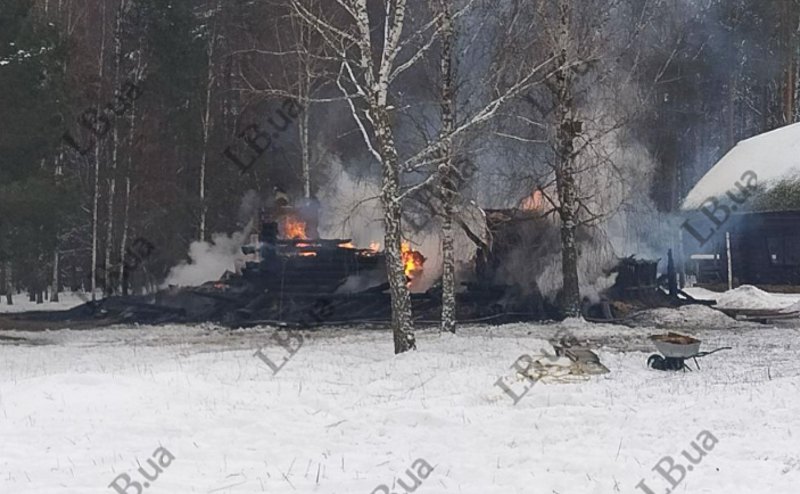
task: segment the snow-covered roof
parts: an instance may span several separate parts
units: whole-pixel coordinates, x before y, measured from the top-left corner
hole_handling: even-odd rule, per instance
[[[729,191],[740,195],[736,183],[747,186],[748,179],[755,173],[758,185],[769,189],[770,185],[800,176],[800,123],[783,127],[740,142],[717,163],[695,186],[686,197],[682,206],[685,211],[699,208],[705,200],[711,197],[722,197]]]

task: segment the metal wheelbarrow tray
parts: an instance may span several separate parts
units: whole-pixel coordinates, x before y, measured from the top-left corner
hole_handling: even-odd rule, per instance
[[[654,335],[650,337],[660,355],[656,354],[651,355],[647,361],[648,366],[654,369],[661,370],[669,370],[673,371],[690,369],[685,362],[688,359],[692,359],[699,371],[698,358],[704,357],[723,350],[730,350],[732,347],[722,347],[709,352],[700,352],[701,340],[688,336],[672,332],[665,335]]]

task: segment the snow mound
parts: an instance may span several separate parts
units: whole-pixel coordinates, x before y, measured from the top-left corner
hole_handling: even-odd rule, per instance
[[[665,308],[649,309],[636,314],[631,320],[638,325],[645,326],[654,326],[658,328],[673,329],[692,328],[707,329],[728,328],[741,324],[719,311],[702,305],[690,305],[677,308]]]
[[[779,310],[792,305],[792,301],[782,298],[776,296],[750,285],[743,285],[735,289],[728,291],[717,297],[717,307],[728,309],[750,309]]]
[[[800,312],[800,301],[797,302],[793,303],[781,309],[780,313],[781,312],[789,313]]]

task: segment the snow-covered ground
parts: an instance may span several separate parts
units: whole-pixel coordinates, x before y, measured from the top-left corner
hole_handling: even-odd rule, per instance
[[[63,292],[59,294],[59,302],[44,301],[41,305],[30,301],[27,293],[15,294],[13,297],[13,305],[7,305],[5,296],[0,297],[0,314],[5,313],[16,313],[30,311],[47,311],[66,310],[84,303],[90,299],[90,293],[81,293]]]
[[[148,460],[159,447],[175,457],[143,492],[148,494],[217,493],[363,493],[405,491],[394,479],[413,484],[406,472],[418,458],[436,467],[417,489],[417,493],[518,494],[642,493],[641,480],[655,493],[662,494],[670,484],[651,469],[667,454],[682,464],[681,450],[697,456],[690,444],[705,430],[719,441],[671,493],[795,494],[800,484],[800,330],[731,323],[731,330],[698,330],[697,321],[675,328],[703,339],[705,349],[731,345],[735,349],[702,359],[700,372],[672,373],[646,369],[645,360],[652,351],[647,338],[655,329],[592,325],[571,321],[561,324],[463,328],[456,336],[420,330],[417,351],[394,357],[388,331],[328,330],[302,333],[303,345],[276,375],[253,353],[260,348],[277,364],[283,354],[268,328],[232,332],[211,327],[119,327],[100,330],[0,334],[0,493],[117,493],[108,485],[123,472],[143,483],[136,461],[152,472]],[[522,353],[536,354],[559,328],[567,328],[578,337],[605,341],[598,354],[611,373],[571,383],[536,383],[517,405],[494,384]],[[139,494],[133,485],[125,493]]]

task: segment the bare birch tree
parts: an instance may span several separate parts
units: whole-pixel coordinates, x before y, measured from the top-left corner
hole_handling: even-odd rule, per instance
[[[576,237],[578,200],[576,186],[575,142],[582,130],[582,123],[577,120],[574,96],[574,68],[567,66],[567,62],[575,57],[575,40],[571,35],[573,6],[569,0],[559,0],[557,8],[557,22],[552,37],[554,44],[554,51],[558,56],[560,68],[556,73],[550,90],[555,94],[556,114],[556,130],[554,167],[558,199],[558,212],[561,222],[561,238],[563,293],[562,305],[565,317],[574,317],[580,314],[580,293],[578,273],[578,257]]]
[[[441,236],[442,240],[442,303],[441,326],[442,331],[456,333],[456,283],[454,239],[453,228],[456,196],[458,192],[455,164],[453,140],[452,136],[455,126],[456,113],[454,65],[454,53],[455,33],[452,0],[436,0],[439,22],[441,52],[440,59],[441,123],[440,136],[442,142],[440,154],[442,159],[439,168],[439,196],[443,203]]]
[[[261,98],[269,99],[278,97],[291,99],[298,103],[300,113],[297,119],[303,196],[308,201],[314,194],[314,185],[312,181],[312,173],[324,157],[313,154],[317,139],[312,139],[311,128],[313,108],[316,104],[330,102],[330,98],[322,97],[323,87],[332,80],[331,67],[336,67],[326,53],[328,48],[315,29],[295,14],[290,5],[286,15],[276,15],[274,29],[270,31],[271,36],[261,42],[278,45],[273,49],[257,48],[238,50],[235,54],[260,55],[258,63],[248,64],[247,70],[240,74],[245,87],[243,91]],[[268,5],[278,13],[284,13],[285,2],[277,1]],[[284,120],[294,118],[296,115],[284,116]],[[283,110],[278,110],[279,117]]]
[[[119,129],[119,122],[114,121],[112,125],[111,160],[108,174],[107,193],[106,241],[104,263],[104,289],[107,294],[112,294],[114,287],[110,278],[112,271],[112,251],[114,244],[114,202],[116,194],[116,176],[120,146]],[[115,95],[120,97],[120,74],[122,62],[122,23],[127,5],[126,0],[120,0],[117,5],[115,17],[115,25],[113,34],[114,50],[114,69],[113,86]]]
[[[367,0],[336,0],[336,5],[323,7],[311,0],[291,0],[296,15],[319,33],[338,58],[339,74],[336,82],[344,96],[368,150],[381,165],[382,171],[381,203],[383,208],[384,240],[392,302],[392,321],[396,354],[415,348],[410,299],[405,276],[401,249],[403,200],[414,192],[444,183],[452,171],[452,142],[467,132],[492,120],[500,108],[528,87],[547,79],[554,57],[545,57],[538,63],[528,66],[509,82],[504,82],[486,103],[456,122],[455,118],[451,62],[443,62],[442,71],[445,81],[443,110],[445,125],[438,136],[404,159],[400,156],[396,142],[397,110],[392,89],[401,75],[427,57],[433,44],[443,29],[452,30],[452,21],[460,14],[454,13],[444,20],[441,11],[432,13],[430,21],[413,21],[409,16],[407,0],[386,0],[380,3],[381,9],[369,8]],[[431,169],[426,178],[409,185],[401,181],[404,172],[419,172]],[[455,312],[454,282],[451,277],[446,310]],[[419,19],[425,2],[419,2],[414,11]],[[444,164],[440,174],[439,164]]]
[[[215,63],[215,54],[219,33],[218,14],[221,8],[221,1],[217,0],[212,11],[202,14],[208,24],[205,28],[207,65],[207,70],[205,83],[204,106],[201,117],[202,139],[202,145],[199,175],[199,200],[200,206],[198,226],[198,237],[201,242],[206,240],[206,227],[208,208],[206,197],[206,183],[209,137],[213,125],[212,102],[212,93],[216,84]]]
[[[118,292],[124,295],[128,294],[130,272],[129,274],[127,266],[127,256],[132,195],[133,189],[133,179],[136,175],[134,166],[135,142],[137,127],[137,105],[136,98],[131,98],[128,120],[127,156],[124,179],[125,186],[123,200],[122,230],[119,253],[120,265]],[[144,35],[140,33],[135,38],[135,47],[131,55],[136,60],[132,79],[137,82],[143,79],[147,66],[144,57]]]
[[[92,202],[92,237],[91,260],[91,279],[90,281],[91,299],[94,303],[96,299],[97,277],[98,238],[99,216],[100,182],[100,175],[102,152],[103,147],[101,139],[97,139],[95,143]],[[100,46],[98,58],[98,79],[102,82],[104,73],[105,45],[106,31],[105,27],[106,9],[104,3],[101,9],[102,15],[102,25]]]
[[[292,6],[297,16],[318,32],[339,57],[340,71],[337,83],[344,94],[367,147],[382,169],[381,203],[383,208],[384,244],[391,295],[393,336],[395,353],[403,353],[415,347],[410,299],[401,251],[402,233],[401,217],[402,213],[401,163],[395,140],[395,130],[392,123],[394,108],[391,103],[390,87],[397,77],[421,59],[435,38],[435,23],[429,23],[412,30],[407,15],[408,0],[383,1],[379,13],[370,12],[367,0],[337,0],[335,8],[322,8],[316,2],[292,0]],[[410,43],[412,38],[425,40],[421,48]],[[380,31],[383,36],[373,36]]]
[[[629,109],[635,105],[636,91],[633,74],[636,69],[636,39],[652,11],[648,2],[633,6],[619,0],[593,0],[579,8],[570,0],[517,0],[512,10],[514,22],[524,26],[530,22],[539,27],[539,32],[531,35],[527,27],[510,34],[507,45],[523,42],[532,53],[552,53],[556,58],[556,69],[548,81],[535,91],[526,95],[526,110],[515,115],[529,131],[527,136],[504,135],[540,149],[538,157],[546,166],[537,182],[540,191],[554,190],[554,196],[545,194],[559,221],[560,233],[562,290],[560,304],[565,317],[575,317],[581,314],[581,300],[578,264],[579,250],[576,233],[580,226],[596,224],[615,208],[600,202],[599,177],[614,175],[622,182],[625,178],[618,165],[607,153],[608,137],[631,121]],[[514,71],[518,60],[511,58],[505,60],[508,70]],[[631,91],[620,97],[621,88]]]
[[[4,285],[5,289],[6,301],[7,305],[13,305],[13,292],[14,288],[13,281],[13,270],[11,261],[6,261],[4,264]]]

